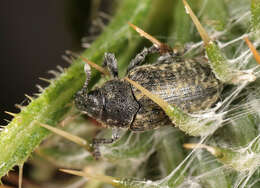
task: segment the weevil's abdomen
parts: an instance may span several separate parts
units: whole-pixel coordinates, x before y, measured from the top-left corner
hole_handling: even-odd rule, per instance
[[[199,58],[201,59],[191,59],[180,62],[174,62],[169,59],[163,62],[159,62],[151,65],[140,66],[135,68],[128,73],[128,77],[132,80],[135,81],[153,93],[157,95],[169,103],[178,106],[184,111],[189,113],[201,111],[211,107],[219,98],[222,88],[222,84],[215,76],[205,59]],[[139,124],[138,120],[147,117],[147,120],[152,119],[156,120],[156,117],[151,118],[145,113],[150,113],[154,116],[158,115],[157,119],[162,120],[162,124],[156,125],[156,122],[147,122],[148,129],[164,124],[168,119],[165,114],[164,118],[161,111],[157,109],[160,108],[155,104],[151,106],[152,101],[148,98],[142,95],[139,90],[133,87],[133,91],[136,98],[142,107],[138,112],[133,126],[137,128]],[[148,112],[155,110],[155,113]]]

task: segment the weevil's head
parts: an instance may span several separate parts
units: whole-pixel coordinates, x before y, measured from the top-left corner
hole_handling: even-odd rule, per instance
[[[90,79],[91,71],[90,66],[87,64],[85,64],[84,71],[85,69],[86,76],[86,80],[84,85],[82,89],[76,93],[74,101],[77,108],[84,113],[85,113],[94,118],[100,118],[103,109],[104,103],[104,97],[103,97],[101,92],[100,89],[96,89],[92,91],[88,91],[88,84]]]
[[[84,88],[75,95],[75,104],[78,109],[84,113],[95,119],[101,123],[105,126],[128,127],[131,123],[133,119],[139,108],[139,106],[132,93],[131,88],[129,84],[123,81],[115,79],[117,80],[112,80],[108,81],[101,87],[91,91],[87,93],[87,92]]]
[[[134,118],[139,108],[139,105],[134,96],[132,92],[131,86],[126,82],[122,80],[117,79],[113,79],[104,83],[104,85],[99,88],[95,89],[91,91],[88,91],[87,87],[89,79],[90,71],[90,66],[85,67],[85,71],[87,75],[86,81],[83,87],[75,96],[75,104],[78,109],[84,113],[95,119],[101,123],[106,126],[115,127],[129,127]]]
[[[101,93],[99,89],[98,89],[88,92],[80,90],[75,96],[75,104],[78,109],[83,112],[96,119],[97,117],[98,119],[102,116],[102,112],[105,104],[104,103],[104,98]]]

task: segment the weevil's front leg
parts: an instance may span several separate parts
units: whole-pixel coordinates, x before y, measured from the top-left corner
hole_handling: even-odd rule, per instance
[[[118,68],[117,61],[114,54],[112,53],[105,53],[104,61],[103,63],[103,67],[107,67],[109,70],[109,71],[114,78],[118,78]]]
[[[151,54],[160,52],[159,51],[159,48],[158,48],[154,45],[148,48],[144,48],[140,53],[136,55],[134,59],[132,60],[131,61],[128,67],[127,72],[129,72],[129,71],[137,66],[141,65],[144,61],[147,56],[147,55]]]
[[[117,140],[119,139],[120,135],[120,130],[117,128],[112,128],[112,138],[108,139],[104,138],[94,138],[92,142],[93,152],[94,157],[97,159],[99,159],[101,155],[99,148],[100,145],[103,144],[111,144]]]

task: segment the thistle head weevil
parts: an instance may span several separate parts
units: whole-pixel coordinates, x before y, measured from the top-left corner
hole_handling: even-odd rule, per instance
[[[129,24],[140,34],[153,42],[153,46],[149,48],[144,48],[129,64],[126,77],[134,81],[154,94],[156,94],[161,98],[170,104],[175,105],[186,113],[190,113],[195,112],[209,108],[217,101],[222,90],[222,83],[216,77],[208,64],[207,60],[203,57],[199,57],[192,59],[185,59],[178,55],[169,47],[162,43],[132,24]],[[103,67],[108,69],[113,78],[105,83],[104,85],[91,91],[87,89],[91,73],[89,64],[85,64],[86,81],[82,89],[75,95],[75,103],[78,109],[89,116],[95,119],[105,127],[113,128],[112,139],[93,139],[94,154],[97,158],[100,155],[98,149],[98,144],[111,143],[118,138],[118,128],[125,128],[134,131],[144,131],[154,129],[163,126],[172,124],[169,118],[161,108],[150,99],[142,94],[139,90],[124,79],[118,78],[117,61],[113,53],[105,53]],[[142,65],[145,61],[146,56],[157,52],[160,55],[154,63],[147,65]]]

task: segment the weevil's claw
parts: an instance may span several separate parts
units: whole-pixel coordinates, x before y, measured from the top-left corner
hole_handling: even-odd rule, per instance
[[[101,154],[99,148],[100,144],[109,144],[113,143],[116,139],[112,138],[111,139],[101,138],[94,138],[92,142],[93,153],[92,151],[92,153],[95,159],[98,160],[101,156]]]
[[[116,128],[112,128],[112,138],[94,138],[92,141],[92,147],[93,151],[92,153],[94,158],[97,160],[101,157],[101,152],[100,154],[99,146],[102,144],[111,144],[120,138],[119,132],[120,134],[120,129]]]
[[[99,151],[99,146],[98,145],[94,146],[93,144],[93,150],[92,154],[95,159],[95,160],[99,160],[101,156],[100,149]]]
[[[92,147],[93,149],[92,154],[95,159],[95,160],[99,160],[101,156],[101,154],[99,148],[99,144],[100,144],[98,139],[95,139],[95,137],[92,141]]]
[[[166,53],[173,52],[173,49],[166,44],[163,43],[158,40],[138,27],[135,25],[129,22],[128,23],[134,30],[140,34],[140,36],[144,37],[150,41],[158,48],[159,48],[161,54]]]

